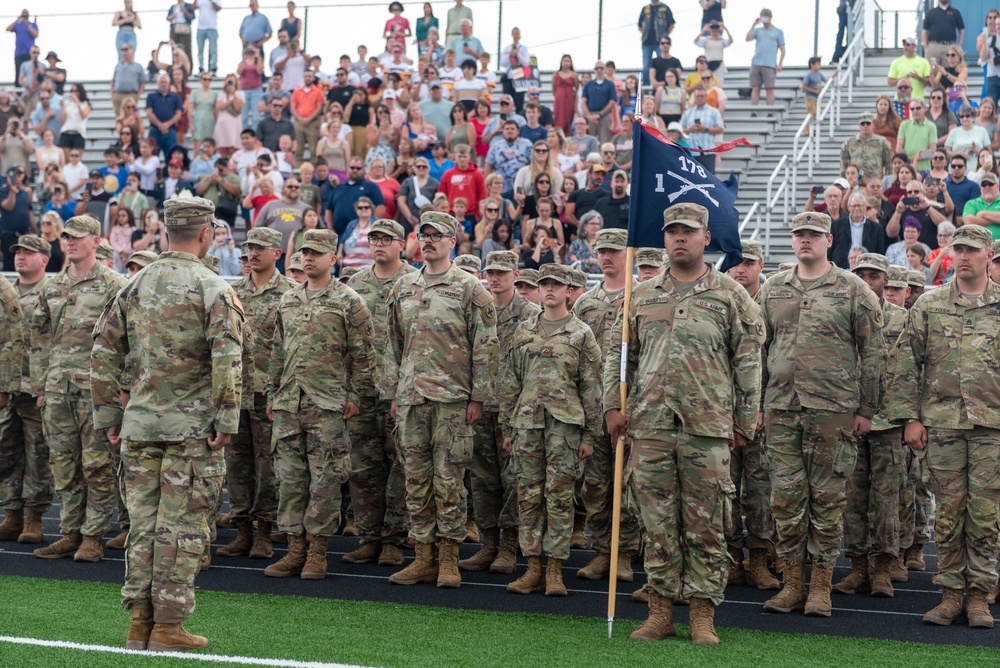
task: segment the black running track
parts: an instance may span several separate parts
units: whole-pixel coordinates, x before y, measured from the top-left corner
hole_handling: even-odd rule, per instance
[[[335,536],[329,542],[328,579],[321,581],[265,578],[262,569],[284,554],[284,545],[276,545],[274,560],[213,557],[212,567],[197,578],[198,589],[238,593],[255,593],[438,606],[459,609],[552,614],[595,618],[598,628],[605,628],[608,582],[576,579],[575,572],[593,556],[591,550],[574,550],[564,565],[564,580],[570,595],[564,598],[548,598],[541,594],[519,595],[506,592],[505,585],[525,570],[523,558],[513,576],[463,572],[460,590],[441,590],[430,584],[407,586],[390,585],[386,579],[398,568],[344,564],[339,557],[358,546],[358,538]],[[865,594],[850,596],[833,593],[833,618],[807,618],[800,613],[772,614],[763,612],[762,603],[774,593],[743,586],[728,587],[724,604],[715,613],[718,628],[736,627],[754,630],[976,646],[1000,647],[1000,626],[993,630],[970,629],[961,621],[947,628],[922,624],[921,615],[940,601],[939,589],[930,581],[937,562],[930,545],[925,549],[928,573],[909,572],[909,582],[895,584],[895,598],[877,599]],[[105,560],[96,564],[76,563],[70,559],[40,560],[30,553],[37,546],[0,542],[0,575],[121,583],[123,578],[124,552],[105,549]],[[638,565],[634,583],[619,583],[616,620],[639,620],[645,618],[646,605],[630,602],[631,593],[646,581]],[[58,538],[57,510],[53,509],[45,517],[45,544]],[[221,529],[213,551],[235,537],[235,531]],[[848,573],[848,563],[842,559],[835,572],[835,582]],[[475,552],[478,545],[463,544],[460,557],[466,558]],[[687,607],[675,607],[679,623],[687,623]],[[412,551],[406,551],[407,560],[412,559]]]

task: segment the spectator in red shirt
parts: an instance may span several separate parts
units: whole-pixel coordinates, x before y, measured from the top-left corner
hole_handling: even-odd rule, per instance
[[[468,144],[460,144],[455,146],[455,167],[445,172],[442,176],[438,191],[447,196],[453,210],[456,198],[461,197],[465,198],[468,204],[468,209],[472,211],[478,211],[479,202],[487,196],[485,177],[475,164],[471,162],[471,150]]]

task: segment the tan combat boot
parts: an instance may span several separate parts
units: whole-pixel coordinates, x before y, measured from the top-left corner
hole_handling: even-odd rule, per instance
[[[17,541],[24,528],[24,508],[6,509],[4,522],[0,526],[0,541]]]
[[[527,571],[519,578],[507,585],[507,591],[520,594],[528,594],[538,592],[546,591],[546,585],[542,570],[542,557],[530,556],[527,557],[528,567]],[[550,566],[553,561],[550,559]]]
[[[211,561],[212,557],[211,552],[211,545],[206,545],[206,548],[202,556],[199,569],[199,572],[203,572],[209,569],[211,565]]]
[[[892,598],[894,595],[890,572],[890,567],[897,559],[888,555],[879,554],[873,559],[873,567],[871,577],[871,594],[874,597],[887,598]]]
[[[590,562],[577,572],[577,577],[582,579],[595,580],[603,579],[609,577],[610,567],[610,554],[601,552],[597,552]]]
[[[126,641],[126,649],[133,650],[146,650],[149,638],[154,627],[153,610],[151,603],[147,602],[141,603],[134,603],[131,608],[132,613],[129,630]]]
[[[101,561],[103,557],[103,551],[100,536],[83,536],[81,544],[77,551],[74,554],[74,561],[94,563]]]
[[[300,575],[301,579],[308,580],[321,580],[326,578],[327,570],[327,551],[329,536],[313,536],[308,551],[307,558]]]
[[[285,556],[277,562],[268,566],[264,572],[266,576],[279,578],[292,577],[301,573],[306,561],[306,549],[303,535],[289,535],[288,537],[288,550]]]
[[[648,604],[649,598],[644,586],[634,591],[631,596],[631,601],[637,603],[644,603]]]
[[[517,528],[503,530],[499,548],[499,553],[489,568],[491,573],[504,574],[512,574],[516,565],[516,559],[518,547],[518,530]]]
[[[832,587],[833,591],[843,594],[852,595],[861,592],[869,591],[871,588],[871,584],[869,576],[869,561],[866,555],[865,556],[851,557],[852,568],[850,573]]]
[[[744,585],[747,581],[747,576],[743,561],[743,552],[741,548],[735,546],[731,546],[727,548],[730,561],[727,580],[727,585]]]
[[[547,562],[545,576],[545,596],[567,596],[567,590],[562,579],[562,560],[549,557]]]
[[[922,572],[926,567],[923,554],[923,544],[915,544],[905,550],[904,559],[907,570]]]
[[[156,652],[179,651],[208,648],[209,643],[205,637],[197,636],[189,633],[180,623],[168,624],[156,623],[149,637],[147,649]]]
[[[287,534],[282,532],[275,532],[271,534],[271,540],[272,544],[287,544],[288,540]]]
[[[992,615],[987,604],[987,592],[977,589],[969,589],[967,595],[965,610],[968,621],[969,628],[993,628],[994,622]]]
[[[805,616],[811,616],[830,617],[832,613],[831,590],[833,571],[833,564],[820,562],[813,560],[808,596],[805,606]]]
[[[23,530],[17,539],[19,543],[30,544],[41,543],[43,536],[43,530],[42,519],[43,513],[40,509],[28,508],[26,514]]]
[[[619,554],[616,573],[617,582],[632,582],[634,579],[634,573],[632,569],[632,564],[633,552],[621,551]]]
[[[789,563],[779,559],[779,566],[783,576],[782,588],[779,593],[764,603],[764,610],[770,612],[790,613],[795,610],[800,610],[804,607],[806,596],[803,590],[804,566],[801,562],[797,563]]]
[[[393,584],[410,585],[426,582],[434,582],[438,579],[439,569],[435,559],[435,544],[418,543],[413,546],[417,557],[407,567],[389,577],[389,582]]]
[[[231,529],[233,525],[233,514],[230,512],[225,514],[218,517],[216,521],[216,526],[219,528]]]
[[[893,560],[890,564],[890,580],[894,583],[906,583],[908,580],[908,570],[906,566],[904,556],[900,555],[897,559]]]
[[[586,528],[586,516],[575,514],[574,517],[574,526],[571,538],[571,549],[584,549],[587,547]]]
[[[230,557],[242,556],[248,554],[253,545],[253,535],[252,520],[248,518],[244,518],[236,521],[238,533],[235,539],[231,542],[217,550],[217,556]]]
[[[476,543],[480,542],[480,534],[474,515],[470,509],[467,516],[466,529],[466,535],[463,542],[472,543]]]
[[[710,600],[702,598],[692,598],[690,602],[690,639],[694,644],[715,646],[719,644],[719,639],[714,628],[714,616],[715,606]]]
[[[382,543],[381,551],[377,562],[379,566],[398,566],[402,564],[404,559],[402,548],[392,543]]]
[[[123,550],[128,536],[128,531],[121,531],[113,538],[107,541],[106,546],[108,549],[119,550]]]
[[[46,547],[37,549],[33,551],[34,556],[47,559],[54,559],[72,557],[80,546],[82,542],[82,537],[79,532],[70,532],[63,535],[63,537]]]
[[[461,576],[458,567],[459,544],[457,541],[446,539],[440,539],[437,545],[439,566],[438,570],[437,587],[442,588],[458,588],[461,584]]]
[[[963,610],[963,590],[955,588],[942,588],[942,599],[941,603],[923,615],[923,621],[926,623],[943,626],[947,626],[960,616]]]
[[[647,591],[649,612],[646,620],[629,636],[631,640],[648,641],[656,641],[675,636],[676,632],[673,618],[672,601],[660,594],[650,587]]]
[[[769,570],[767,565],[768,555],[768,550],[762,548],[750,549],[749,564],[749,570],[746,575],[746,580],[748,584],[755,586],[760,590],[776,590],[780,589],[780,583]]]
[[[459,561],[458,564],[461,569],[470,572],[480,572],[488,569],[499,554],[500,538],[500,529],[497,527],[483,529],[483,540],[482,547],[471,557]]]
[[[344,536],[353,537],[359,535],[353,515],[347,515],[345,518],[341,533]]]
[[[987,596],[987,604],[992,605],[996,603],[997,598],[1000,593],[1000,579],[997,584],[993,589]]]
[[[259,519],[251,547],[249,551],[249,558],[254,559],[268,559],[273,557],[273,548],[271,538],[271,522]]]
[[[367,541],[369,542],[362,542],[360,546],[354,550],[343,555],[342,562],[353,564],[361,564],[370,563],[378,559],[380,553],[382,548],[378,542]]]

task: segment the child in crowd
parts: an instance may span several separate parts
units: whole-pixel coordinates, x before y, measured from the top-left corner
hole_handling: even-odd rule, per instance
[[[128,175],[128,169],[119,163],[121,163],[119,150],[112,147],[104,150],[104,157],[105,165],[99,169],[105,178],[104,189],[115,195],[119,195],[125,187]]]
[[[817,113],[817,99],[827,78],[820,71],[822,66],[820,57],[814,56],[808,60],[809,71],[803,78],[802,89],[805,94],[805,106],[807,114],[815,120]]]
[[[455,217],[462,226],[466,239],[472,236],[474,227],[476,223],[475,217],[468,213],[468,203],[465,197],[457,197],[453,204],[454,213]]]

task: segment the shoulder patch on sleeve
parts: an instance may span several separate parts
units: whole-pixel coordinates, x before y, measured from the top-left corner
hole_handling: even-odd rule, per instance
[[[238,311],[245,317],[245,312],[242,303],[234,290],[230,289],[229,293],[231,306]]]
[[[0,296],[3,306],[4,311],[8,319],[12,322],[16,322],[21,320],[23,315],[19,299],[15,291],[12,289],[8,291],[6,289]]]
[[[492,297],[485,289],[479,286],[473,298],[473,303],[477,308],[481,310],[483,322],[488,325],[495,325],[497,318],[496,312]]]

